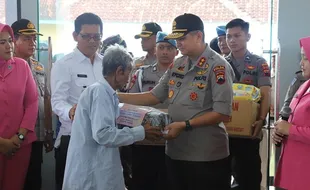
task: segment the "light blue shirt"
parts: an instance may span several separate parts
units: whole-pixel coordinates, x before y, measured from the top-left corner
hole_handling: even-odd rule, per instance
[[[134,142],[143,140],[145,137],[144,127],[140,126],[132,128],[127,127],[122,129],[117,128],[116,120],[119,115],[119,101],[116,93],[104,78],[98,82],[85,89],[78,102],[74,120],[72,126],[71,137],[68,150],[67,159],[63,184],[63,190],[124,190],[125,188],[119,151],[119,147],[133,144]]]

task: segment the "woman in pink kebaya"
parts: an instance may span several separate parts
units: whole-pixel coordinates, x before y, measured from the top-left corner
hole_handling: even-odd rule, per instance
[[[0,190],[22,190],[30,158],[31,150],[31,142],[36,140],[34,129],[37,117],[38,109],[38,94],[35,82],[27,62],[22,59],[13,57],[13,40],[14,36],[12,30],[9,26],[0,23]]]
[[[273,134],[273,140],[275,143],[282,142],[282,151],[278,165],[275,181],[275,186],[288,190],[306,190],[310,189],[310,118],[310,80],[307,80],[297,91],[290,105],[291,111],[292,111],[288,121],[280,120],[275,123],[275,131]],[[310,78],[310,37],[300,39],[301,52],[302,58],[301,65],[302,73],[305,78]]]

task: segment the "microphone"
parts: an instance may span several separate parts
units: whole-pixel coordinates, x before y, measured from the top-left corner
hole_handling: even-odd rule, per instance
[[[289,118],[291,113],[291,108],[289,106],[285,106],[281,111],[281,119],[287,121],[288,121]],[[277,147],[281,147],[282,143],[283,142],[279,142],[274,145]],[[285,137],[286,136],[282,137],[285,138]]]

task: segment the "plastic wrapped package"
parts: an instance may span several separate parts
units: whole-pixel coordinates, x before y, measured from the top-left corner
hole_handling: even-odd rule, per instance
[[[125,127],[123,126],[130,127],[134,127],[145,124],[145,123],[150,122],[150,125],[156,127],[160,127],[161,130],[164,130],[165,126],[169,125],[172,122],[171,119],[167,113],[161,110],[156,109],[151,107],[142,106],[138,106],[127,104],[120,103],[119,106],[120,110],[120,114],[118,118],[117,119],[117,124],[120,126]]]
[[[125,104],[121,103],[120,105],[119,103],[120,110],[120,114],[116,121],[118,125],[119,128],[128,127],[135,127],[140,125],[144,125],[145,123],[149,122],[151,126],[155,127],[159,127],[161,129],[162,133],[165,133],[164,128],[172,122],[171,118],[169,116],[166,112],[150,107],[142,106],[138,106],[127,104]],[[165,144],[165,140],[163,138],[162,140],[154,142],[148,140],[144,140],[136,143],[134,144],[147,145],[163,145]]]
[[[256,87],[252,85],[249,85],[236,83],[234,85],[233,83],[234,100],[247,100],[251,101],[256,102],[256,103],[260,101],[261,97],[260,90]]]

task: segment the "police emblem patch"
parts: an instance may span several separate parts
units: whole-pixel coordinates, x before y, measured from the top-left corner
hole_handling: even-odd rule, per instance
[[[215,67],[214,67],[213,71],[215,72],[224,71],[225,70],[225,66],[217,66]]]
[[[35,27],[33,23],[29,22],[27,25],[27,28],[30,29],[34,29]]]
[[[190,99],[193,101],[197,100],[198,96],[196,92],[191,92],[190,95]]]
[[[255,68],[255,66],[251,65],[247,65],[247,69],[252,70],[256,69]]]
[[[179,67],[176,69],[180,72],[184,72],[184,70],[185,66],[183,65]]]
[[[174,91],[172,90],[170,90],[168,96],[168,98],[172,98],[174,94]]]
[[[197,88],[201,90],[205,88],[206,86],[206,84],[201,83],[197,83],[196,86],[199,87]]]
[[[224,84],[225,82],[225,72],[219,72],[217,73],[216,74],[216,83],[220,84]]]
[[[206,67],[205,69],[202,69],[197,72],[198,75],[204,75],[207,71]]]

